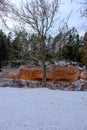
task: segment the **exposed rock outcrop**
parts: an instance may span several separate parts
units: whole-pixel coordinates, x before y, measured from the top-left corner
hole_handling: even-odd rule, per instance
[[[54,67],[50,67],[47,71],[47,78],[48,80],[59,81],[67,81],[72,82],[78,80],[80,76],[80,70],[78,67],[70,66],[65,67],[67,66],[63,67],[64,66],[60,67],[62,66],[56,67],[58,66],[52,66]]]
[[[82,68],[73,66],[57,66],[54,64],[53,64],[47,67],[47,81],[63,81],[74,82],[80,79],[86,80],[87,82],[87,71]],[[26,65],[22,66],[17,69],[13,70],[13,69],[9,71],[6,70],[6,72],[4,71],[5,72],[0,72],[0,77],[4,78],[8,77],[7,78],[15,79],[15,78],[27,80],[42,80],[43,70],[42,72],[42,67],[41,67],[34,65]]]
[[[77,80],[81,77],[80,74],[82,72],[81,68],[73,66],[57,66],[53,64],[54,65],[49,65],[51,66],[47,67],[47,80],[54,81],[65,81],[72,82]],[[29,65],[24,65],[26,66],[22,66],[18,69],[18,73],[16,74],[10,74],[8,71],[7,76],[7,77],[14,78],[12,79],[16,78],[28,80],[41,80],[42,78],[43,73],[42,72],[42,67],[37,66],[33,65],[35,66]]]
[[[14,79],[15,78],[29,80],[41,80],[42,78],[42,68],[38,66],[32,65],[24,65],[26,66],[22,66],[20,67],[18,72],[20,73],[12,74],[9,73],[8,76],[9,78],[13,78]]]

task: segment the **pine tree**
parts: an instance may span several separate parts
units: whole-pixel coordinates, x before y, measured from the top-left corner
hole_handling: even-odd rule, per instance
[[[2,66],[2,62],[8,60],[9,50],[10,39],[6,36],[2,30],[0,30],[0,69]]]

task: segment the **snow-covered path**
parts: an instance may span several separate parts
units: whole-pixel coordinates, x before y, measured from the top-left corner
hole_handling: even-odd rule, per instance
[[[17,88],[0,88],[0,130],[87,130],[87,92],[72,92],[68,91],[50,90],[45,88],[31,89],[27,89],[21,88],[23,89]]]

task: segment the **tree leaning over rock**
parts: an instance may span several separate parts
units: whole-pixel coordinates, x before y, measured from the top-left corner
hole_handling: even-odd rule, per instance
[[[38,51],[40,52],[40,56],[39,54],[38,56],[42,64],[43,69],[43,73],[42,84],[43,87],[46,86],[46,50],[47,52],[46,45],[46,39],[48,35],[49,31],[52,26],[53,25],[56,13],[58,11],[59,7],[60,3],[59,5],[59,0],[53,0],[53,2],[48,2],[48,0],[33,0],[30,2],[26,1],[20,8],[21,9],[18,9],[15,7],[12,8],[12,11],[15,16],[15,19],[26,25],[26,27],[31,27],[34,32],[37,36],[38,37],[37,40],[38,45],[37,43],[38,50],[36,50],[36,52]]]

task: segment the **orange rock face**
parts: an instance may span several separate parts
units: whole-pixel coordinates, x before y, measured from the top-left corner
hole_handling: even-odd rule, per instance
[[[60,66],[60,67],[53,65],[52,65],[48,68],[47,69],[47,80],[56,81],[67,81],[72,82],[78,80],[80,76],[80,69],[76,67],[72,66],[64,67]],[[17,78],[29,80],[41,80],[42,78],[42,74],[43,76],[42,72],[42,68],[38,66],[26,65],[25,66],[21,66],[19,69],[19,73],[14,75],[10,75],[10,78]]]
[[[42,79],[42,71],[40,70],[21,70],[19,73],[18,78],[25,79],[26,79],[29,80],[27,79],[32,80],[38,80]]]
[[[37,66],[25,65],[26,66],[21,66],[19,69],[19,73],[15,75],[11,75],[10,78],[18,78],[28,80],[41,80],[42,78],[42,69],[41,68]]]
[[[77,68],[73,66],[65,67],[67,66],[63,67],[60,67],[62,66],[58,67],[54,66],[51,71],[49,67],[49,70],[48,68],[47,79],[57,81],[67,81],[72,82],[78,80],[80,75],[80,71],[79,68]]]

